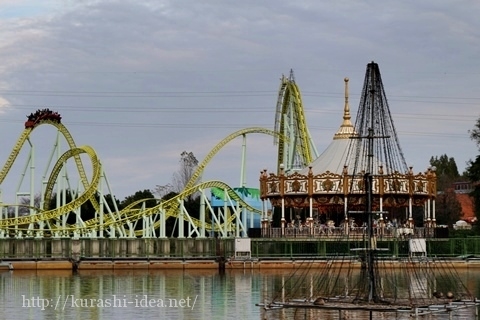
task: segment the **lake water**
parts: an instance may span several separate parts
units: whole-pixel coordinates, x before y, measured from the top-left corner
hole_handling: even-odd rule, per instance
[[[337,311],[299,310],[287,309],[266,311],[254,305],[268,300],[279,293],[279,285],[289,277],[290,270],[253,271],[249,270],[227,271],[222,276],[215,270],[200,270],[178,271],[173,270],[145,271],[140,270],[122,271],[80,271],[76,273],[58,270],[46,271],[0,271],[0,319],[82,319],[196,319],[200,320],[229,319],[235,320],[246,319],[320,319],[324,320],[351,319],[370,319],[367,313],[356,314],[345,312],[341,314]],[[478,297],[480,289],[480,272],[471,269],[459,272],[470,290]],[[438,315],[425,317],[420,319],[474,319],[474,308],[449,315]],[[375,313],[374,319],[411,319],[406,315]]]

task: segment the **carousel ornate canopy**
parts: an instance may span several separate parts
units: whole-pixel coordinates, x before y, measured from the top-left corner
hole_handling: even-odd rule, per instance
[[[313,220],[314,212],[320,214],[334,211],[343,213],[344,219],[348,221],[349,213],[365,210],[366,198],[365,175],[370,175],[372,180],[371,206],[374,211],[379,212],[382,219],[382,213],[394,208],[405,207],[408,217],[408,223],[413,224],[412,207],[424,207],[424,222],[435,225],[435,215],[436,177],[434,166],[424,172],[414,173],[413,168],[407,166],[395,129],[382,82],[378,64],[371,62],[367,67],[361,98],[355,124],[352,124],[348,99],[348,78],[345,78],[345,103],[342,124],[327,149],[306,167],[299,170],[288,170],[280,163],[278,173],[268,173],[265,169],[260,176],[261,199],[270,201],[274,207],[281,208],[282,225],[285,221],[284,208],[307,208],[308,214],[307,222]]]

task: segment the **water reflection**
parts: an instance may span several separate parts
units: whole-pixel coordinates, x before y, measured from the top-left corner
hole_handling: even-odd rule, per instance
[[[466,288],[459,274],[453,275],[453,269],[444,268],[447,273],[435,273],[433,269],[420,269],[416,270],[410,269],[406,271],[402,268],[388,268],[376,273],[375,292],[379,300],[406,307],[421,306],[444,303],[448,303],[447,295],[456,300],[472,300],[475,288]],[[278,293],[274,297],[274,301],[283,302],[296,299],[312,300],[330,297],[336,297],[346,303],[356,303],[366,300],[368,296],[368,276],[364,270],[343,270],[331,272],[324,272],[316,270],[298,269],[287,277],[283,276],[273,281],[274,291]]]
[[[292,294],[288,285],[291,274],[291,270],[250,270],[228,271],[222,276],[215,270],[167,270],[150,271],[143,270],[107,271],[83,271],[73,274],[69,271],[25,271],[15,270],[0,273],[0,292],[3,298],[0,303],[0,319],[7,319],[126,319],[296,319],[369,319],[368,313],[359,313],[330,311],[282,309],[265,312],[254,304],[278,298],[285,298]],[[479,296],[480,275],[471,270],[460,271],[461,277],[475,295]],[[376,313],[374,319],[409,319],[408,315]],[[312,282],[304,282],[300,287],[307,295],[319,284]],[[474,314],[463,311],[451,315],[453,319],[472,319]],[[351,284],[354,278],[343,277],[337,284],[343,289]],[[448,319],[450,317],[435,315],[423,319]]]

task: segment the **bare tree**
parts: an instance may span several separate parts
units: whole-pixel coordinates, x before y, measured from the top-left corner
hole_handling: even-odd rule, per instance
[[[173,174],[172,184],[160,185],[156,185],[154,192],[156,194],[161,198],[166,195],[172,192],[181,193],[195,172],[198,166],[199,162],[196,158],[192,152],[182,151],[180,161],[180,167],[178,171]],[[193,194],[188,197],[189,201],[197,196]]]
[[[165,195],[166,195],[172,192],[173,188],[174,187],[170,184],[165,184],[167,185],[156,185],[155,189],[153,190],[153,194],[157,195],[161,200]]]
[[[198,161],[192,152],[183,151],[181,154],[180,164],[180,168],[178,172],[174,173],[173,179],[173,183],[174,191],[179,192],[183,191],[183,190],[193,175],[198,165]]]

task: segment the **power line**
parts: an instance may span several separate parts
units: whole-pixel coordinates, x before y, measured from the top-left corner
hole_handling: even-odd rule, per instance
[[[7,96],[24,96],[47,97],[74,97],[97,98],[207,98],[240,97],[246,97],[273,96],[273,91],[246,91],[230,92],[226,91],[220,92],[106,92],[79,92],[57,91],[0,91],[0,94]]]
[[[55,105],[48,104],[48,108],[58,110],[66,110],[74,112],[96,112],[141,113],[148,113],[152,112],[171,113],[200,112],[202,113],[207,112],[213,112],[217,113],[222,112],[241,112],[239,113],[265,112],[272,113],[272,110],[265,108],[262,109],[257,107],[245,108],[231,107],[227,106],[209,107],[202,106],[197,108],[193,107],[174,106],[170,105],[151,107],[136,107],[132,108],[131,106],[121,107],[109,107],[101,106],[97,107],[85,106],[77,106]],[[22,110],[30,110],[45,106],[45,104],[33,105],[26,105],[8,104],[7,106]]]
[[[220,106],[216,107],[202,106],[197,108],[193,107],[176,106],[172,107],[171,105],[166,106],[138,107],[133,108],[130,106],[125,107],[85,106],[58,105],[46,104],[39,104],[35,105],[25,104],[8,104],[7,107],[14,107],[17,109],[30,111],[40,107],[47,106],[52,109],[59,110],[66,110],[74,112],[90,112],[100,113],[105,112],[109,113],[113,112],[118,113],[186,113],[204,113],[208,112],[219,113],[270,113],[275,112],[269,107],[244,107],[240,108],[237,106]],[[462,121],[466,121],[470,122],[478,116],[477,114],[448,114],[414,113],[392,112],[395,118],[408,118],[428,120]],[[337,109],[314,109],[306,108],[305,112],[312,114],[342,114],[343,110]]]
[[[162,123],[157,122],[153,123],[115,122],[73,121],[69,121],[64,124],[68,127],[72,126],[87,127],[110,127],[133,128],[164,128],[187,129],[240,129],[248,127],[263,127],[267,128],[271,127],[271,123],[267,124],[260,124],[216,123],[170,123],[172,122]],[[397,131],[401,135],[429,136],[438,137],[444,137],[464,139],[469,138],[467,131],[463,134],[446,132],[430,132],[408,131]],[[314,126],[310,126],[310,131],[334,132],[337,127]],[[0,122],[15,123],[23,124],[23,121],[3,119],[0,119]]]
[[[4,95],[23,96],[28,96],[77,97],[108,97],[131,98],[146,98],[151,97],[174,98],[229,97],[256,96],[276,96],[279,92],[270,90],[251,90],[229,91],[74,91],[52,90],[0,90],[0,94]],[[480,97],[462,97],[440,96],[422,96],[392,95],[389,93],[389,101],[418,102],[445,103],[443,101],[434,100],[434,101],[424,100],[422,99],[466,100],[471,101],[480,100]],[[324,97],[330,97],[344,99],[344,92],[303,91],[301,96]],[[361,96],[358,94],[350,93],[350,97]],[[390,99],[391,98],[401,98],[401,100]],[[422,100],[410,100],[413,98]]]

